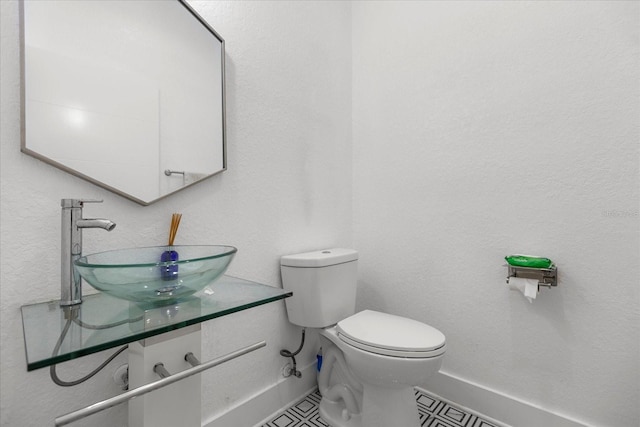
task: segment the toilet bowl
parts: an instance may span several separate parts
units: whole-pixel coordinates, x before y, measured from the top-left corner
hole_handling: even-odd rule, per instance
[[[320,416],[333,427],[419,427],[419,419],[414,390],[415,386],[424,384],[440,369],[446,348],[445,336],[435,328],[412,319],[371,310],[366,310],[355,313],[355,301],[357,252],[350,249],[331,249],[281,257],[281,269],[284,288],[294,293],[286,302],[289,322],[305,327],[319,328],[323,357],[322,367],[318,376],[318,384],[321,395]]]
[[[346,386],[359,404],[355,411],[347,405],[325,397],[321,386],[322,400],[320,404],[320,415],[334,427],[346,427],[419,426],[419,420],[414,391],[414,386],[426,384],[428,378],[440,369],[446,348],[444,335],[436,329],[419,322],[401,317],[369,310],[365,310],[320,331],[324,350],[336,347],[344,355],[345,365],[340,369],[348,371],[347,379],[329,380],[329,386],[337,384]],[[330,360],[323,363],[319,378],[319,386],[326,381],[325,376],[331,375],[332,365]]]

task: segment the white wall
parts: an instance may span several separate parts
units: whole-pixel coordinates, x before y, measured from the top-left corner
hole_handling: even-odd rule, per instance
[[[60,197],[104,197],[105,204],[88,206],[86,214],[111,218],[119,224],[112,233],[86,232],[87,251],[164,243],[171,212],[184,213],[178,243],[230,243],[240,248],[230,273],[279,286],[278,256],[329,245],[352,245],[361,251],[360,305],[418,318],[441,329],[449,340],[444,372],[597,426],[634,427],[638,424],[639,349],[638,238],[638,2],[353,2],[197,2],[193,4],[227,40],[229,171],[149,207],[141,207],[19,153],[19,81],[16,1],[0,1],[2,41],[0,181],[1,197],[0,317],[1,425],[49,425],[57,415],[118,393],[108,369],[86,384],[66,390],[52,384],[45,369],[26,373],[18,307],[25,303],[58,297]],[[212,357],[265,337],[268,348],[203,376],[203,420],[276,382],[282,362],[277,349],[297,345],[298,331],[286,323],[283,304],[277,303],[206,323],[203,357]],[[533,304],[505,288],[502,256],[517,251],[553,257],[560,270],[560,287],[542,292]],[[61,374],[68,378],[87,371],[105,358],[107,352],[62,365]],[[125,408],[115,408],[78,425],[111,426],[125,424]],[[299,363],[313,361],[310,345]]]
[[[350,4],[335,2],[218,2],[193,4],[227,42],[228,171],[146,208],[69,175],[20,152],[20,96],[18,24],[18,2],[2,0],[1,6],[1,108],[0,183],[1,187],[0,308],[0,425],[5,426],[52,426],[54,417],[120,393],[110,378],[114,369],[126,360],[125,354],[89,382],[72,388],[59,388],[50,380],[47,368],[26,373],[19,307],[23,304],[59,298],[60,199],[71,197],[104,198],[104,204],[87,206],[85,215],[106,217],[118,223],[113,233],[91,230],[85,233],[85,252],[165,243],[172,211],[184,213],[176,243],[185,244],[232,244],[240,249],[228,273],[280,287],[279,256],[332,245],[351,246],[351,147]],[[203,375],[203,420],[207,420],[245,398],[275,384],[285,361],[278,354],[280,348],[298,346],[299,330],[287,324],[283,303],[275,303],[205,323],[202,358],[206,360],[265,338],[268,347]],[[74,378],[89,371],[112,353],[108,351],[62,364],[58,372],[65,378]],[[121,426],[126,424],[126,406],[120,406],[75,424],[79,426]],[[302,359],[312,360],[310,348]]]
[[[354,244],[360,251],[359,307],[371,307],[416,318],[439,328],[447,335],[448,349],[442,371],[526,402],[598,426],[633,427],[639,424],[640,343],[639,232],[639,84],[639,2],[353,2]],[[521,294],[507,291],[503,256],[513,253],[531,253],[550,257],[558,264],[560,279],[557,289],[543,289],[532,305]]]

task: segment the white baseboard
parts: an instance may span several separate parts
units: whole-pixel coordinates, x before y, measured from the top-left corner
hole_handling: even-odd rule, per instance
[[[501,427],[538,427],[542,426],[549,427],[592,427],[587,423],[563,414],[551,411],[514,397],[472,382],[446,372],[440,371],[437,375],[429,379],[429,383],[425,391],[453,404],[468,412],[481,416]]]
[[[238,403],[233,407],[209,420],[202,423],[203,427],[255,426],[260,426],[310,392],[317,387],[316,370],[316,361],[301,369],[302,378],[291,377],[282,379],[278,382],[248,398]]]
[[[429,380],[428,387],[422,390],[470,413],[475,414],[493,423],[499,427],[595,427],[590,424],[570,416],[543,408],[517,398],[472,382],[449,373],[441,371]],[[268,421],[317,387],[315,362],[302,369],[302,378],[285,378],[239,403],[227,411],[202,424],[203,427],[260,426]]]

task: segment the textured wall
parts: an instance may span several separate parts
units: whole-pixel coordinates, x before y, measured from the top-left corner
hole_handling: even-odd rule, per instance
[[[355,247],[361,250],[359,304],[417,318],[441,329],[449,341],[443,371],[552,411],[563,413],[599,426],[634,427],[638,425],[640,316],[639,277],[639,85],[639,2],[353,2],[353,54],[354,213]],[[557,289],[543,289],[531,305],[519,293],[507,291],[503,256],[516,252],[546,255],[557,262],[561,280]]]
[[[279,286],[278,255],[332,245],[352,245],[361,251],[360,305],[414,317],[438,327],[448,336],[449,349],[443,370],[525,401],[602,426],[629,427],[638,425],[639,341],[638,247],[638,2],[353,2],[353,33],[348,2],[193,2],[195,6],[227,40],[229,171],[149,207],[141,207],[19,153],[19,81],[16,1],[0,1],[2,44],[0,164],[1,211],[0,310],[1,425],[49,425],[56,415],[116,394],[109,369],[84,385],[64,390],[52,384],[46,371],[25,372],[19,305],[58,296],[60,197],[104,197],[105,204],[87,207],[87,214],[112,218],[119,226],[111,233],[87,232],[87,251],[163,243],[171,212],[183,212],[179,243],[232,243],[240,249],[230,273]],[[298,331],[287,324],[282,303],[206,323],[202,358],[214,356],[265,337],[270,347],[203,376],[203,420],[276,382],[282,362],[276,350],[297,345]],[[561,279],[558,289],[543,290],[533,305],[505,288],[502,256],[516,251],[548,255],[559,264]],[[89,370],[110,352],[63,364],[61,371],[67,378]],[[115,408],[78,425],[105,426],[124,425],[124,408]],[[351,200],[355,241],[351,241]],[[311,362],[310,348],[300,360]],[[351,127],[353,110],[353,164]]]
[[[280,287],[279,264],[280,255],[335,245],[351,246],[351,137],[350,56],[350,4],[335,2],[193,2],[194,6],[227,41],[228,171],[146,208],[69,175],[20,152],[18,2],[0,1],[2,41],[1,50],[1,242],[0,275],[1,401],[0,417],[2,426],[50,426],[55,417],[120,392],[112,383],[111,376],[116,366],[126,360],[125,354],[88,383],[64,390],[51,382],[46,369],[26,373],[19,306],[59,297],[60,199],[71,197],[102,198],[105,203],[86,207],[86,215],[110,218],[118,224],[111,234],[91,229],[85,233],[85,252],[165,243],[172,211],[184,213],[176,243],[185,244],[232,244],[240,249],[228,273]],[[204,324],[203,361],[266,338],[268,347],[203,375],[203,421],[275,383],[284,362],[277,350],[298,345],[299,330],[287,324],[283,303],[275,303]],[[89,371],[112,352],[106,352],[63,364],[59,375],[69,379]],[[126,424],[126,406],[120,406],[76,424],[111,427]],[[307,353],[301,360],[312,361],[312,355]]]

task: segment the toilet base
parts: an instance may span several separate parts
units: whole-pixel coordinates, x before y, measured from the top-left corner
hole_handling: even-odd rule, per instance
[[[324,398],[320,401],[319,410],[320,415],[331,427],[419,427],[419,415],[413,387],[409,386],[400,388],[386,388],[364,384],[361,414],[348,415],[343,402],[334,402]]]
[[[387,427],[391,426],[404,427],[419,427],[419,415],[413,387],[409,386],[398,388],[387,388],[368,385],[364,384],[363,395],[362,418],[363,426],[372,427]]]
[[[319,405],[319,411],[320,417],[332,427],[363,427],[362,419],[360,414],[353,414],[349,416],[344,416],[347,412],[343,402],[334,402],[323,398]]]

